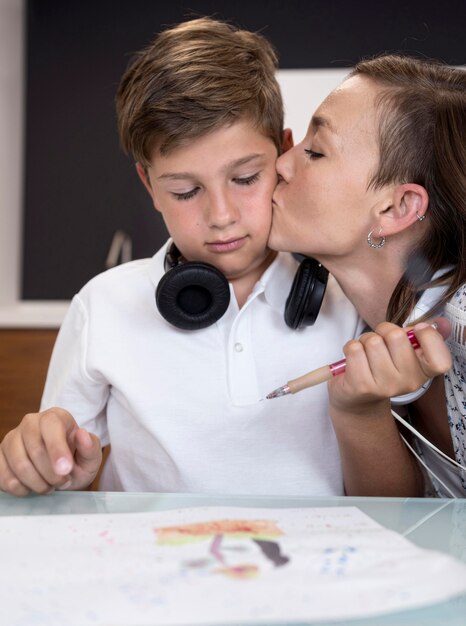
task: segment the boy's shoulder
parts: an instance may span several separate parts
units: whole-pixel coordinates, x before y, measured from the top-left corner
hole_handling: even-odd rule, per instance
[[[91,293],[96,290],[110,290],[116,287],[119,289],[127,289],[134,284],[148,276],[148,271],[150,266],[151,258],[145,258],[127,262],[104,271],[90,279],[80,290],[80,294]]]
[[[139,259],[127,262],[104,271],[90,279],[79,291],[78,298],[83,302],[107,301],[109,304],[144,297],[153,297],[154,289],[164,272],[163,262],[165,247],[151,257]]]
[[[106,328],[127,323],[130,318],[136,325],[142,322],[147,316],[151,316],[156,307],[155,302],[154,269],[159,266],[159,272],[163,275],[163,256],[160,262],[157,254],[153,257],[134,260],[107,270],[91,278],[72,299],[70,310],[83,319],[92,320],[93,327],[99,327],[103,333]]]
[[[111,268],[104,271],[91,278],[81,289],[80,293],[91,292],[95,290],[107,289],[111,290],[115,287],[119,289],[130,289],[134,284],[135,288],[139,283],[156,282],[160,279],[164,272],[163,263],[165,252],[165,245],[151,257],[136,259]]]

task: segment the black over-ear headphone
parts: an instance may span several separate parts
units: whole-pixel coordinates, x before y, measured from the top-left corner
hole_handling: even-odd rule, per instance
[[[287,325],[293,329],[297,329],[314,324],[321,307],[327,285],[328,277],[328,270],[317,261],[310,257],[304,257],[299,266],[294,278],[285,306],[284,318]]]
[[[186,330],[196,330],[208,327],[220,319],[227,310],[230,300],[230,288],[226,277],[214,266],[206,263],[185,261],[173,242],[165,257],[165,273],[157,287],[155,297],[158,310],[167,321],[176,327]],[[314,324],[320,309],[325,292],[329,272],[313,258],[305,257],[299,266],[286,302],[284,317],[287,325],[294,329]]]

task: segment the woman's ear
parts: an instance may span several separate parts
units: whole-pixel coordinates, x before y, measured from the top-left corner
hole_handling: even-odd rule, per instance
[[[293,147],[294,143],[291,129],[288,128],[283,130],[282,135],[282,153],[287,151],[288,150]]]
[[[404,230],[413,224],[424,220],[428,209],[429,201],[428,193],[424,187],[418,184],[412,183],[407,183],[394,186],[391,206],[382,213],[381,218],[381,223],[384,235],[388,235],[395,234]]]
[[[136,162],[136,170],[139,177],[141,181],[151,197],[154,204],[154,197],[153,190],[151,186],[149,177],[147,171],[141,164],[142,163]]]

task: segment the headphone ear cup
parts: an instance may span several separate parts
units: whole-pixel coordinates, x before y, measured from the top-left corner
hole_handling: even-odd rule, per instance
[[[324,296],[328,279],[328,272],[319,262],[312,258],[304,258],[299,267],[294,278],[292,286],[286,302],[284,316],[286,324],[292,329],[296,329],[314,324],[320,309]]]
[[[206,263],[188,262],[176,266],[169,270],[162,278],[157,287],[155,297],[158,310],[165,319],[174,326],[186,330],[196,330],[208,327],[220,319],[227,310],[230,300],[230,290],[228,282],[224,275],[215,267]]]

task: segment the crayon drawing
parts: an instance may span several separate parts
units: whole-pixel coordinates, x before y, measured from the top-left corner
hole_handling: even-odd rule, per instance
[[[239,580],[245,580],[258,576],[261,569],[259,555],[276,567],[282,567],[290,561],[289,557],[282,554],[280,546],[277,540],[283,533],[274,521],[266,520],[224,519],[219,520],[186,524],[155,529],[158,544],[177,547],[200,542],[206,543],[204,556],[181,561],[181,565],[187,569],[207,571]],[[252,550],[253,545],[259,550]]]
[[[421,549],[399,534],[385,529],[354,506],[290,509],[215,507],[200,507],[141,513],[39,516],[11,516],[0,518],[0,623],[10,626],[130,626],[202,626],[326,621],[368,617],[433,604],[466,593],[466,565],[446,555]]]

